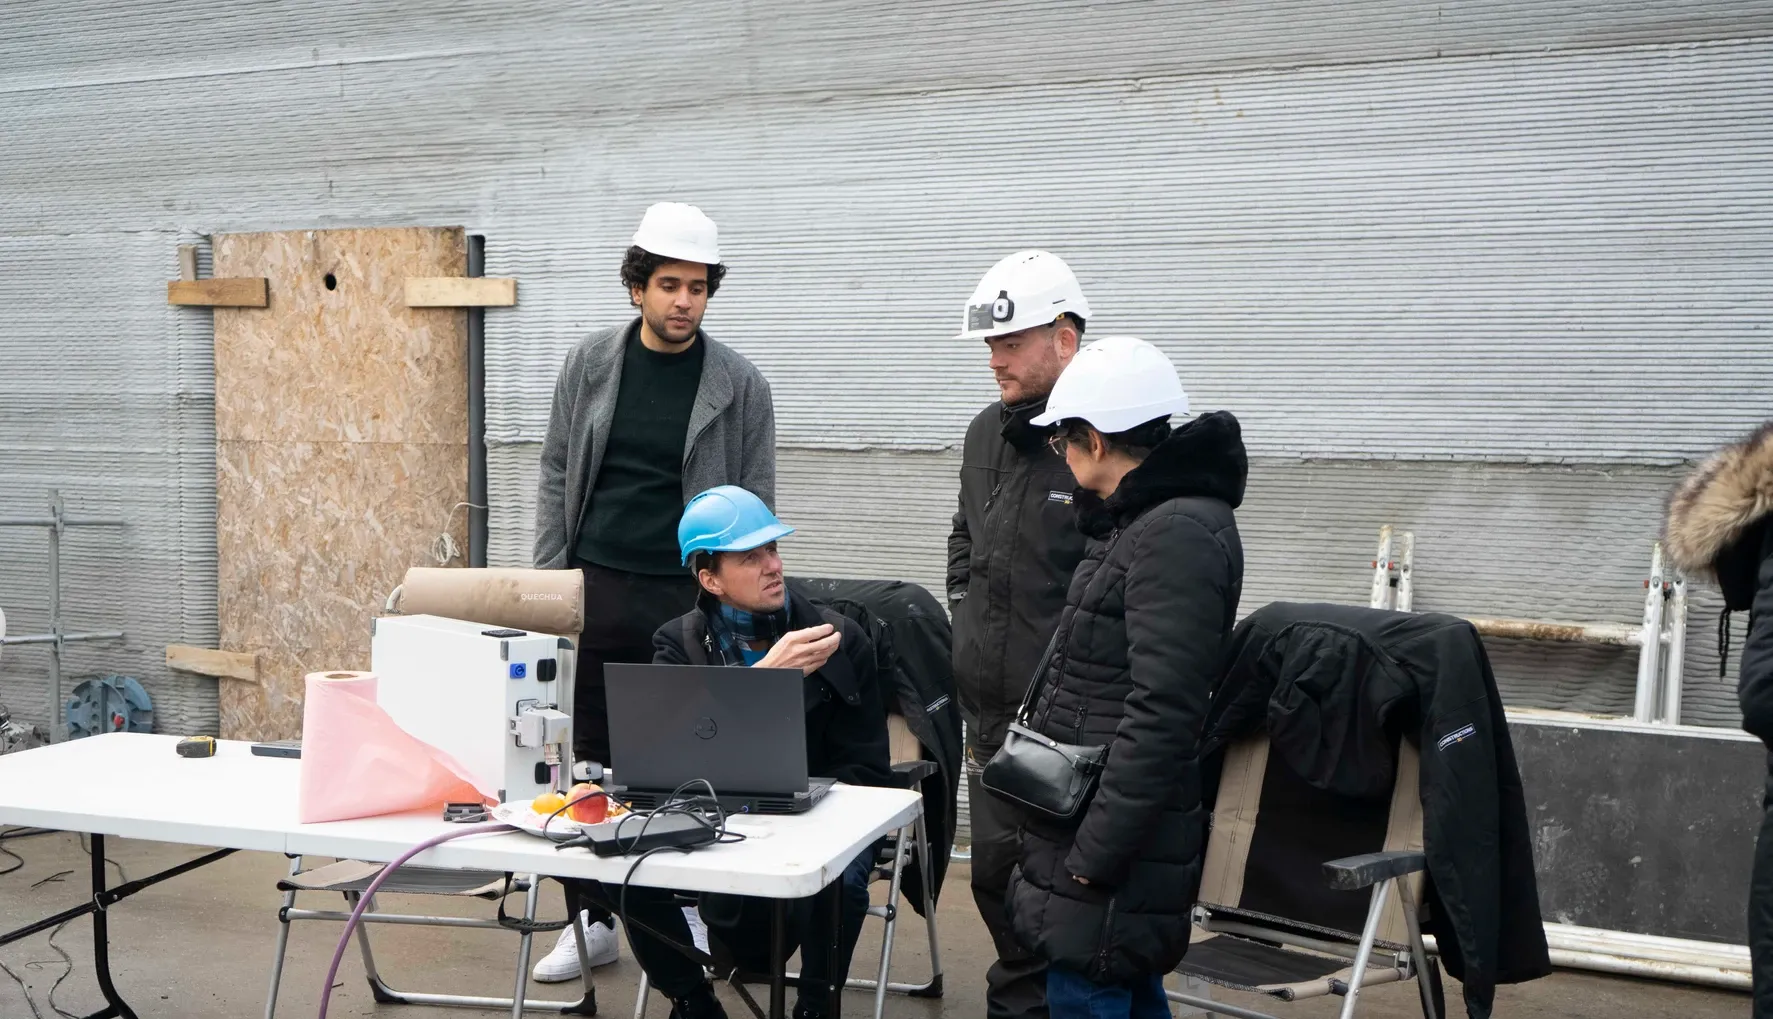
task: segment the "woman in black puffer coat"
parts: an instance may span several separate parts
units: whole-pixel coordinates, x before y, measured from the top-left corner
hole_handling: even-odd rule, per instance
[[[1241,591],[1244,558],[1233,512],[1242,500],[1248,465],[1236,418],[1225,412],[1205,414],[1172,431],[1170,412],[1186,412],[1186,399],[1166,357],[1144,341],[1115,337],[1080,351],[1054,389],[1048,408],[1079,487],[1073,498],[1088,550],[1072,579],[1052,650],[1040,670],[1029,726],[1062,743],[1110,746],[1098,789],[1078,824],[1067,827],[1029,816],[1021,866],[1012,878],[1008,904],[1013,931],[1026,946],[1049,963],[1048,1004],[1054,1019],[1088,1015],[1169,1016],[1160,981],[1185,954],[1207,827],[1196,748]]]
[[[1693,575],[1714,578],[1724,597],[1725,611],[1720,623],[1720,675],[1725,667],[1731,630],[1730,612],[1749,612],[1748,623],[1738,665],[1738,687],[1743,729],[1761,738],[1770,751],[1762,824],[1755,850],[1748,907],[1754,1019],[1773,1019],[1773,421],[1769,421],[1747,439],[1718,451],[1683,482],[1671,499],[1665,536],[1673,565]]]

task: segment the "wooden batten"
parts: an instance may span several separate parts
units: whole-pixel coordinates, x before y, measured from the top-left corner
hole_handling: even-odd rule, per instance
[[[463,277],[407,277],[405,281],[405,302],[408,307],[490,307],[513,306],[516,302],[516,280],[507,278]]]
[[[180,645],[169,645],[166,649],[166,663],[169,668],[204,675],[256,683],[259,679],[257,654],[234,652]]]
[[[268,303],[267,279],[263,277],[242,277],[170,281],[167,285],[168,304],[194,306],[265,308]]]

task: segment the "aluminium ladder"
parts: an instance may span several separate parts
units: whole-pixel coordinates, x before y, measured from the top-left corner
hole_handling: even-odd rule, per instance
[[[1632,720],[1641,723],[1679,724],[1687,616],[1686,578],[1680,572],[1665,567],[1661,541],[1653,543],[1641,623],[1585,623],[1465,616],[1483,636],[1490,637],[1639,648],[1639,658]],[[1381,526],[1373,570],[1369,607],[1413,612],[1413,561],[1416,540],[1413,532],[1398,532],[1389,524]]]

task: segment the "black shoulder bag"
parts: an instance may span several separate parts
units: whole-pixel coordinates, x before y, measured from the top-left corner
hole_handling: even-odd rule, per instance
[[[1061,743],[1035,731],[1027,723],[1060,636],[1057,631],[1040,661],[1037,672],[1013,721],[1009,724],[1003,745],[984,767],[979,778],[983,787],[993,794],[1053,821],[1067,822],[1076,820],[1086,809],[1094,793],[1107,758],[1108,745],[1088,746]]]

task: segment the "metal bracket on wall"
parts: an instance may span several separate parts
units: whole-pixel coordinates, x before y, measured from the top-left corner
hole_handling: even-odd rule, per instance
[[[1665,570],[1662,543],[1653,543],[1649,576],[1645,581],[1645,602],[1642,623],[1591,623],[1461,616],[1471,622],[1479,634],[1487,637],[1639,648],[1639,661],[1632,719],[1638,722],[1679,724],[1687,609],[1685,577],[1677,571]],[[1396,533],[1390,524],[1381,527],[1369,603],[1372,608],[1412,611],[1414,538],[1413,532]]]
[[[52,740],[58,742],[66,739],[66,724],[63,712],[61,683],[63,646],[70,642],[120,640],[126,637],[124,631],[70,632],[64,631],[61,612],[60,544],[64,530],[71,527],[122,527],[128,524],[122,519],[72,518],[66,515],[64,502],[58,490],[49,490],[49,517],[0,517],[0,527],[43,527],[48,529],[48,616],[49,632],[0,637],[0,645],[22,645],[45,644],[50,646],[50,702]]]

